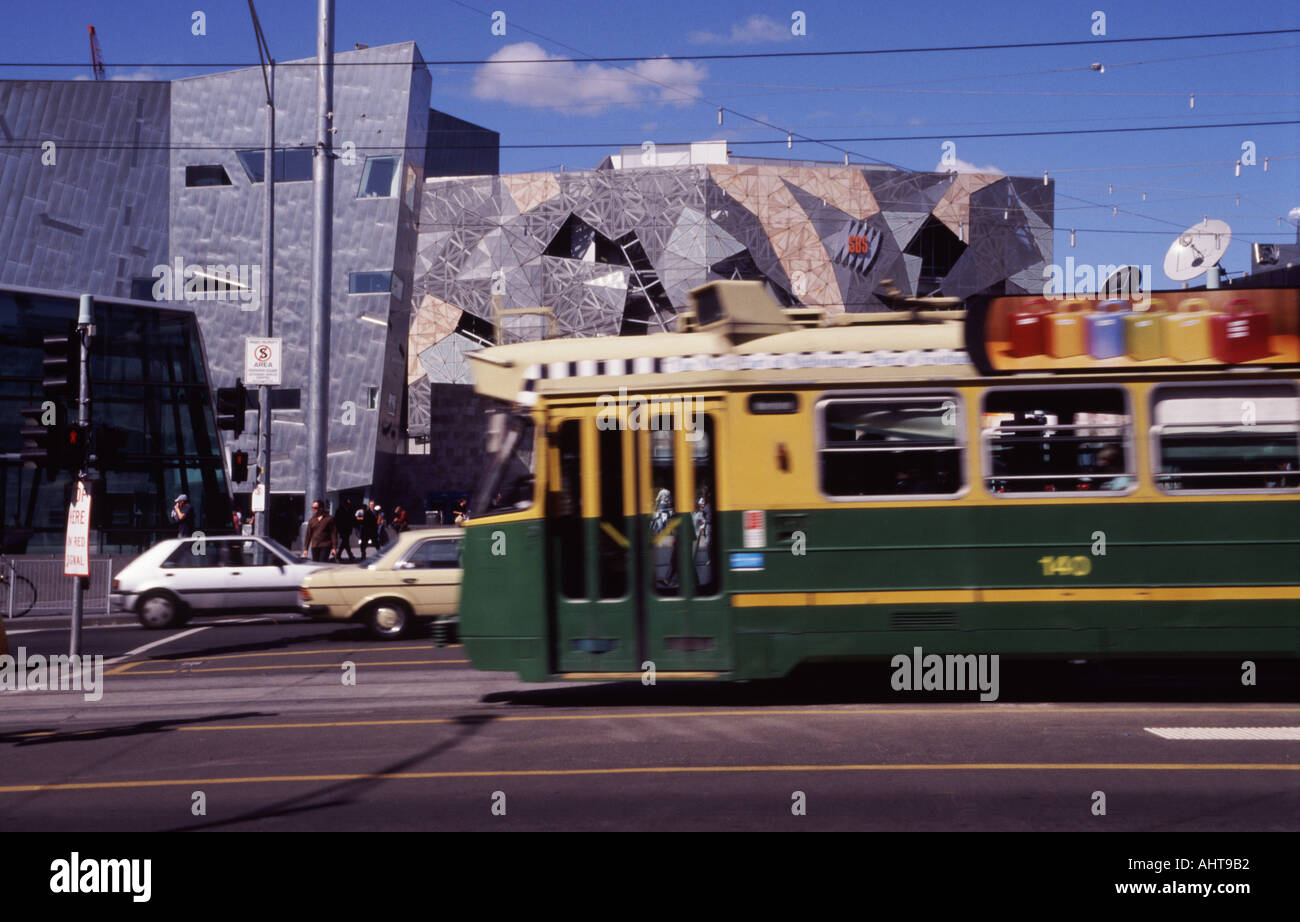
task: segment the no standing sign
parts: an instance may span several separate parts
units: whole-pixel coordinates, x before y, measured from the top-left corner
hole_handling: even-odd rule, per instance
[[[243,378],[244,384],[250,386],[268,385],[273,386],[280,386],[282,382],[283,354],[280,338],[264,338],[246,337],[245,366]]]

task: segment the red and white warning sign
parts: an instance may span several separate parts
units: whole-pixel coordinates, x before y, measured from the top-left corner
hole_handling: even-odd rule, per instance
[[[89,528],[91,508],[91,498],[85,487],[85,481],[78,481],[73,503],[69,507],[65,545],[65,576],[89,577]]]
[[[747,548],[761,548],[766,546],[765,512],[761,510],[743,511],[743,546]]]
[[[280,386],[282,382],[283,351],[280,338],[246,337],[245,367],[243,378],[244,385],[255,386],[265,385],[272,386]]]

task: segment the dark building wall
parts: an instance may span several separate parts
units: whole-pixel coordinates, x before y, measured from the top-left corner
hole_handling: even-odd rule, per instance
[[[167,82],[89,81],[0,81],[0,284],[80,291],[106,296],[129,297],[132,277],[145,277],[166,257],[168,227],[167,184],[170,86]],[[54,142],[52,151],[41,148],[44,141]]]
[[[499,173],[499,133],[435,110],[429,110],[424,163],[425,175],[431,177],[485,175],[493,175]]]
[[[212,534],[230,529],[228,491],[199,330],[192,313],[152,305],[97,298],[95,308],[96,334],[91,342],[92,427],[110,427],[119,437],[116,454],[91,494],[94,549],[107,552],[138,551],[177,532],[167,516],[177,495],[185,492],[196,509],[198,527]],[[48,400],[43,388],[43,334],[66,334],[77,320],[78,302],[76,294],[11,288],[0,290],[0,421],[0,491],[0,540],[11,553],[62,548],[73,475],[62,471],[49,479],[44,469],[28,469],[16,455],[23,449],[20,409]]]

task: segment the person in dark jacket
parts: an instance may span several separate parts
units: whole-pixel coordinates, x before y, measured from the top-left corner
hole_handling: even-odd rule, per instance
[[[334,555],[338,537],[334,518],[325,510],[323,502],[318,500],[312,503],[312,516],[308,521],[304,541],[303,557],[308,556],[308,550],[313,561],[326,562]]]
[[[358,525],[355,508],[350,497],[346,497],[343,501],[343,505],[335,521],[338,537],[338,552],[337,557],[341,562],[345,553],[350,562],[356,559],[350,547],[351,535]]]
[[[180,494],[176,499],[170,514],[170,519],[178,525],[178,537],[182,538],[189,537],[195,531],[194,520],[194,512],[186,494]]]
[[[362,560],[366,560],[366,549],[368,545],[374,547],[378,550],[378,538],[374,508],[375,503],[371,501],[368,505],[364,503],[359,511],[361,525],[360,529],[359,552]]]

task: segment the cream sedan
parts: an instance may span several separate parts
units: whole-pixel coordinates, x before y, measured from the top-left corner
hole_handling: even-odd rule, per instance
[[[460,550],[464,532],[459,526],[405,531],[376,558],[353,565],[334,566],[309,574],[301,583],[299,609],[315,620],[356,620],[364,623],[372,636],[378,639],[394,639],[407,634],[418,619],[451,620],[457,615],[461,582]]]

